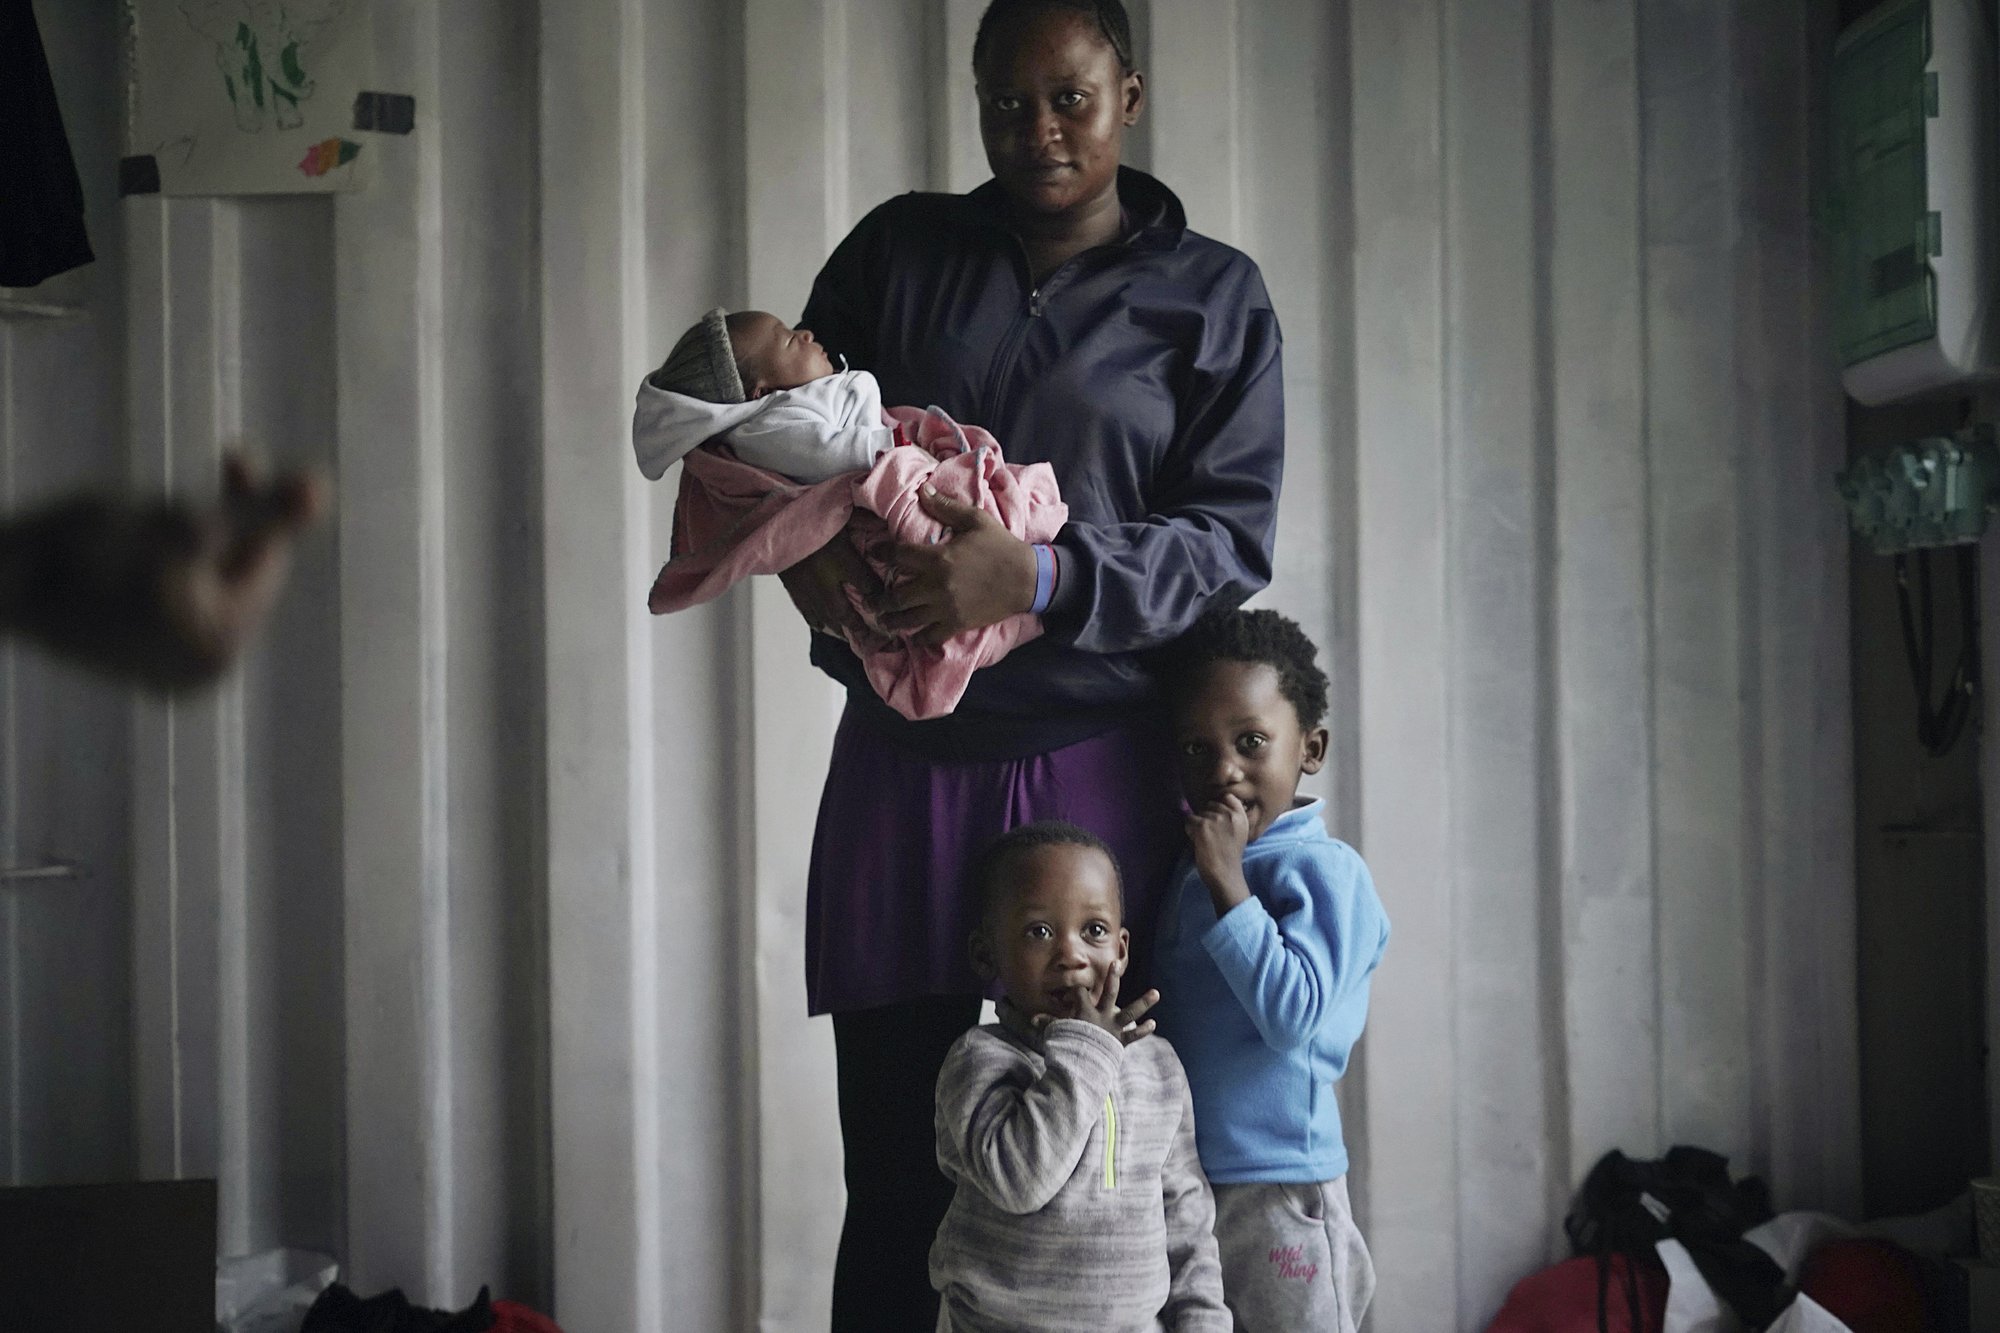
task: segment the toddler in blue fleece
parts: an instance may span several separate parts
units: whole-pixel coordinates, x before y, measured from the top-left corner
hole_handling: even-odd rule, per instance
[[[1161,671],[1172,708],[1190,846],[1166,896],[1157,944],[1160,990],[1171,999],[1157,1011],[1158,1026],[1181,1056],[1192,1090],[1199,1157],[1214,1189],[1225,1299],[1240,1333],[1355,1330],[1373,1293],[1373,1266],[1352,1216],[1345,1177],[1349,1166],[1334,1089],[1365,1023],[1371,977],[1383,954],[1390,927],[1360,854],[1325,832],[1322,801],[1297,798],[1299,778],[1322,768],[1327,752],[1327,678],[1315,663],[1316,649],[1296,623],[1270,610],[1237,611],[1207,617],[1166,652]]]

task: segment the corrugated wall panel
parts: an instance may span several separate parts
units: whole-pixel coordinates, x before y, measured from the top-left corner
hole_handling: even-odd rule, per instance
[[[1458,1277],[1463,1261],[1458,1216],[1460,1086],[1455,1056],[1457,890],[1451,852],[1456,819],[1451,678],[1457,651],[1449,599],[1457,546],[1445,516],[1452,462],[1446,376],[1453,305],[1447,279],[1443,3],[1352,7],[1352,132],[1358,617],[1359,848],[1368,859],[1394,926],[1391,957],[1378,979],[1363,1049],[1369,1135],[1350,1150],[1368,1204],[1365,1225],[1382,1279],[1375,1318],[1384,1329],[1443,1329],[1459,1326]]]
[[[1470,1315],[1545,1253],[1545,1229],[1497,1225],[1547,1195],[1548,1122],[1542,933],[1545,819],[1550,784],[1545,750],[1544,549],[1553,536],[1545,519],[1545,399],[1541,377],[1546,315],[1540,263],[1538,146],[1543,126],[1537,103],[1545,70],[1532,4],[1461,0],[1448,8],[1444,39],[1447,321],[1445,340],[1447,470],[1441,518],[1451,533],[1446,595],[1448,768],[1440,775],[1452,817],[1446,854],[1453,911],[1454,997],[1460,1311]]]
[[[662,621],[643,616],[643,592],[662,554],[670,522],[676,472],[660,483],[641,483],[648,522],[639,535],[641,579],[624,606],[650,650],[654,694],[651,747],[657,775],[655,837],[661,901],[654,950],[662,1069],[657,1116],[662,1199],[678,1201],[668,1216],[657,1281],[674,1316],[692,1326],[749,1327],[758,1302],[749,1284],[764,1214],[754,1199],[757,1081],[746,1076],[759,1025],[753,1007],[754,981],[744,962],[754,944],[754,922],[743,886],[753,870],[752,833],[740,816],[750,803],[748,600],[739,594]],[[647,69],[675,69],[678,77],[645,79],[642,237],[644,317],[639,344],[626,349],[628,362],[651,366],[700,310],[744,301],[743,17],[736,8],[695,2],[646,7],[642,50]],[[634,376],[596,442],[629,477],[632,467],[626,433]],[[714,1021],[684,1022],[690,1012],[712,1015]]]
[[[1612,1145],[1657,1142],[1659,1133],[1657,973],[1652,886],[1653,802],[1649,521],[1646,496],[1644,334],[1637,22],[1632,7],[1579,1],[1552,6],[1550,38],[1550,306],[1555,523],[1555,638],[1551,664],[1558,702],[1554,731],[1562,902],[1561,943],[1567,1134],[1558,1178],[1568,1179]]]
[[[1510,1281],[1559,1249],[1558,1219],[1578,1176],[1610,1146],[1650,1155],[1677,1141],[1703,1143],[1772,1178],[1781,1200],[1853,1204],[1853,1015],[1851,977],[1851,904],[1814,912],[1826,884],[1847,884],[1845,791],[1842,532],[1807,501],[1831,471],[1841,437],[1810,280],[1810,79],[1821,45],[1804,6],[1759,12],[1697,4],[1351,6],[1361,622],[1361,834],[1397,926],[1364,1053],[1369,1117],[1361,1167],[1386,1328],[1483,1327]]]
[[[418,94],[417,134],[369,143],[387,167],[370,193],[329,201],[127,201],[103,233],[110,294],[88,329],[0,328],[8,498],[20,501],[129,451],[146,481],[206,482],[222,430],[272,434],[280,458],[337,451],[343,504],[239,684],[212,700],[149,713],[25,658],[11,672],[4,844],[16,855],[57,827],[107,842],[94,924],[59,926],[138,998],[129,1071],[116,1004],[57,1011],[34,997],[62,953],[25,899],[4,907],[6,1164],[17,1179],[116,1166],[126,1122],[149,1170],[220,1170],[229,1245],[333,1245],[364,1287],[403,1281],[420,1300],[465,1301],[479,1283],[552,1306],[571,1333],[822,1326],[841,1200],[829,1027],[801,1016],[803,854],[837,696],[803,664],[803,631],[774,583],[659,622],[640,610],[669,527],[673,485],[637,479],[626,437],[633,383],[702,308],[754,304],[794,316],[826,247],[884,196],[982,180],[969,59],[979,0],[592,1],[579,10],[377,0],[381,77]],[[1562,1203],[1597,1153],[1698,1140],[1771,1174],[1785,1202],[1852,1204],[1854,1109],[1842,534],[1831,511],[1786,505],[1839,455],[1839,419],[1810,264],[1811,78],[1824,49],[1802,3],[1363,0],[1340,5],[1155,0],[1134,10],[1152,106],[1130,149],[1183,195],[1195,225],[1245,247],[1264,269],[1286,331],[1289,465],[1271,604],[1316,634],[1335,685],[1335,762],[1317,785],[1374,868],[1397,929],[1347,1088],[1355,1194],[1382,1275],[1374,1328],[1480,1328],[1512,1280],[1557,1251]],[[111,19],[42,7],[64,77]],[[53,357],[121,387],[103,411],[55,404]],[[77,744],[115,771],[130,720],[137,774],[99,791],[70,767]],[[90,1136],[56,1142],[49,1117],[88,1100]],[[97,452],[54,457],[37,433],[89,434]],[[58,1041],[115,1054],[58,1070]]]

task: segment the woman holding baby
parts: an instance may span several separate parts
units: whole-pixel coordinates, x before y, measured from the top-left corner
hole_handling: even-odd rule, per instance
[[[854,228],[819,274],[802,321],[829,350],[879,378],[884,402],[936,405],[1002,440],[1009,463],[1049,463],[1071,516],[1052,544],[1031,548],[983,512],[934,497],[925,504],[955,535],[943,546],[898,548],[899,583],[887,591],[839,539],[783,576],[814,635],[812,660],[849,689],[818,819],[809,888],[807,958],[810,1008],[834,1016],[848,1204],[835,1280],[834,1329],[928,1329],[937,1315],[925,1259],[952,1192],[934,1163],[933,1092],[946,1049],[976,1021],[983,988],[966,957],[974,910],[959,884],[966,856],[1002,831],[1038,819],[1066,819],[1094,831],[1118,854],[1134,938],[1126,994],[1145,990],[1159,889],[1183,843],[1171,754],[1150,713],[1150,686],[1138,654],[1179,634],[1206,610],[1241,602],[1268,582],[1283,450],[1279,328],[1257,267],[1241,253],[1188,230],[1180,202],[1160,182],[1120,164],[1124,132],[1140,119],[1146,95],[1118,0],[995,0],[981,21],[973,50],[982,137],[994,179],[963,196],[909,194],[880,205]],[[855,616],[843,584],[871,599],[885,625],[933,643],[1043,605],[1044,634],[980,672],[951,716],[912,723],[879,702],[838,631]]]

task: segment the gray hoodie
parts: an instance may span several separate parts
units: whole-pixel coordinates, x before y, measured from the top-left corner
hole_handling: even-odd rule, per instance
[[[1153,1036],[1128,1046],[1090,1022],[1060,1018],[1037,1034],[1019,1011],[1003,1002],[1000,1023],[972,1029],[954,1045],[941,1070],[935,1107],[939,1167],[958,1187],[930,1254],[931,1283],[943,1296],[939,1329],[1098,1333],[1229,1330],[1213,1228],[1214,1200],[1197,1158],[1190,1090],[1170,1044]]]

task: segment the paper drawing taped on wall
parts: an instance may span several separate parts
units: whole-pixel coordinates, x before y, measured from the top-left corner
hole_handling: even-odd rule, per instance
[[[161,193],[189,195],[321,192],[358,187],[371,158],[351,136],[353,100],[367,84],[369,41],[367,0],[130,0],[128,155],[155,157]]]
[[[315,62],[317,41],[338,32],[345,0],[326,0],[278,5],[247,0],[182,0],[178,8],[189,26],[213,44],[216,65],[240,130],[254,133],[264,129],[267,115],[278,129],[302,126],[301,101],[313,97],[315,84],[307,69]]]

